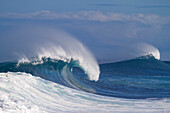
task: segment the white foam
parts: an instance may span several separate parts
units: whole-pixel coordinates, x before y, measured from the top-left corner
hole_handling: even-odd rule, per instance
[[[53,113],[73,113],[77,112],[86,113],[92,113],[96,112],[101,113],[105,112],[106,113],[114,112],[118,113],[122,113],[126,112],[131,113],[141,113],[145,112],[148,113],[152,112],[157,113],[162,112],[166,113],[170,112],[170,101],[169,99],[153,100],[146,100],[126,99],[110,97],[102,96],[83,92],[63,86],[37,77],[35,77],[29,74],[23,73],[15,73],[10,72],[6,73],[0,73],[0,112],[7,113],[46,113],[44,112]]]
[[[39,113],[39,107],[36,105],[30,102],[29,99],[22,98],[25,96],[20,93],[25,90],[21,90],[24,89],[28,90],[30,87],[30,85],[29,85],[22,80],[25,76],[26,75],[28,79],[30,75],[31,74],[19,73],[0,73],[0,106],[0,112],[3,113],[35,113]],[[14,75],[19,75],[18,74],[23,76],[16,76]],[[22,78],[17,78],[20,77]],[[27,93],[29,92],[24,92]]]

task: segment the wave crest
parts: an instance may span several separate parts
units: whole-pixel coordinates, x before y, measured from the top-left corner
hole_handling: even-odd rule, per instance
[[[145,43],[141,43],[143,44],[139,44],[137,50],[138,48],[139,54],[140,56],[138,57],[144,56],[146,56],[142,58],[148,58],[153,56],[155,59],[160,60],[160,53],[158,49],[152,45]]]
[[[72,44],[70,45],[68,42],[60,43],[60,45],[56,46],[53,44],[48,44],[48,47],[40,47],[38,51],[35,53],[37,53],[36,57],[34,57],[30,59],[26,57],[22,57],[18,62],[18,66],[19,65],[22,63],[32,63],[33,65],[42,64],[44,63],[44,59],[48,59],[49,58],[54,61],[56,61],[61,60],[61,61],[70,63],[71,60],[77,61],[78,63],[87,74],[89,79],[92,80],[97,81],[99,79],[99,75],[100,73],[98,64],[96,60],[92,55],[81,43],[74,39],[71,39]]]

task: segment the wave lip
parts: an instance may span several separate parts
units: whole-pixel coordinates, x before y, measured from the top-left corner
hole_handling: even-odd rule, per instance
[[[137,48],[140,53],[137,54],[141,55],[138,57],[143,56],[147,56],[144,58],[148,58],[146,57],[150,58],[148,57],[153,56],[155,59],[160,60],[160,53],[158,49],[152,45],[145,43],[141,43],[143,44],[140,44]]]

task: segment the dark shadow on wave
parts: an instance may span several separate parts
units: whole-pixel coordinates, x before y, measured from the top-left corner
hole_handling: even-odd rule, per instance
[[[102,73],[108,74],[121,75],[159,75],[170,76],[170,65],[168,65],[168,63],[170,64],[170,62],[163,62],[154,58],[153,56],[141,56],[143,57],[139,57],[135,59],[119,62],[113,63],[100,64],[100,68]]]

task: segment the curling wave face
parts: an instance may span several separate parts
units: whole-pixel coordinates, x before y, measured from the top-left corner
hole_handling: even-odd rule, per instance
[[[36,57],[29,59],[26,57],[21,58],[18,62],[18,66],[23,63],[30,63],[34,65],[41,64],[42,64],[48,59],[55,62],[60,60],[68,63],[73,60],[73,61],[77,61],[77,65],[78,63],[80,68],[81,67],[87,74],[89,79],[92,80],[97,81],[99,79],[99,75],[100,73],[98,64],[96,60],[91,54],[81,43],[77,41],[72,39],[72,41],[74,44],[75,45],[70,45],[68,46],[66,42],[65,42],[64,46],[63,44],[59,44],[61,45],[57,47],[51,44],[46,47],[47,48],[41,47],[40,49],[37,53]]]
[[[79,64],[79,61],[71,59],[66,60],[59,60],[48,58],[41,57],[43,58],[39,61],[40,60],[29,60],[26,62],[19,62],[19,64],[15,63],[14,63],[12,67],[10,64],[5,66],[4,69],[5,71],[7,68],[8,71],[17,72],[23,72],[30,73],[36,76],[38,76],[44,79],[49,80],[62,85],[72,88],[79,89],[79,90],[92,91],[92,89],[80,81],[77,76],[75,76],[72,72],[74,68],[78,68],[82,70],[85,78],[86,77],[89,75],[85,74],[86,70]],[[9,68],[12,70],[8,70]]]

